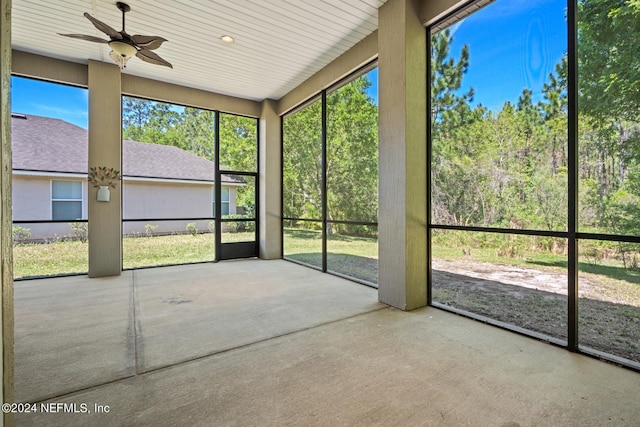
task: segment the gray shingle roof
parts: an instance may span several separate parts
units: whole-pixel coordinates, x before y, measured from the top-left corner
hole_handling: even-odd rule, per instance
[[[51,172],[88,173],[88,136],[86,130],[63,120],[32,115],[12,114],[12,144],[13,168],[21,170]],[[156,144],[123,140],[123,175],[128,176],[171,179],[212,181],[214,177],[214,163],[176,147]],[[245,182],[240,176],[223,176],[223,182]]]
[[[13,169],[25,170],[87,173],[88,167],[87,163],[88,155],[87,130],[62,120],[30,115],[12,115],[12,128],[11,132]]]

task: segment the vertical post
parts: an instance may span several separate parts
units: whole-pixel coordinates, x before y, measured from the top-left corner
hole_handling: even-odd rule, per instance
[[[429,80],[425,90],[426,106],[425,116],[426,122],[427,143],[426,164],[427,169],[426,178],[426,191],[427,203],[426,207],[427,211],[427,294],[427,305],[432,305],[432,288],[433,284],[432,267],[432,239],[433,231],[429,228],[432,223],[431,175],[432,157],[432,111],[431,86],[432,82]],[[426,58],[426,76],[431,76],[432,67],[431,54],[431,33],[425,30]]]
[[[427,305],[427,214],[426,91],[426,45],[425,30],[421,22],[418,1],[406,0],[389,0],[379,10],[379,27],[378,31],[379,51],[379,267],[379,300],[405,311]]]
[[[284,215],[284,118],[280,116],[280,173],[279,175],[281,179],[280,184],[280,219],[280,247],[281,257],[284,258],[284,230],[285,226]]]
[[[105,166],[122,171],[122,161],[121,88],[120,69],[115,65],[92,60],[89,60],[88,70],[89,101],[88,158],[89,167]],[[96,277],[120,275],[122,265],[122,182],[115,189],[111,189],[110,202],[97,202],[97,189],[90,187],[88,194],[89,277]]]
[[[568,78],[567,82],[568,100],[568,338],[567,349],[574,352],[578,350],[578,298],[579,294],[578,285],[578,244],[576,236],[578,225],[577,217],[578,195],[578,112],[577,90],[578,86],[577,51],[577,0],[568,0],[567,20],[568,30]]]
[[[12,242],[12,189],[11,128],[10,94],[11,62],[12,57],[11,48],[11,0],[0,0],[0,127],[1,148],[0,155],[0,194],[2,202],[0,213],[0,250],[1,286],[0,300],[2,328],[0,328],[0,336],[2,343],[0,350],[1,363],[0,371],[3,381],[0,390],[0,401],[9,403],[13,402],[13,343],[14,339],[13,316],[13,273]],[[0,419],[0,427],[13,424],[12,414],[4,414]]]
[[[215,111],[214,121],[214,155],[215,169],[214,196],[215,210],[214,214],[215,218],[215,260],[217,261],[221,260],[222,243],[221,242],[222,237],[221,208],[221,183],[220,160],[220,134],[219,129],[220,115],[220,111]]]
[[[259,210],[258,214],[259,236],[259,257],[263,259],[277,259],[282,257],[282,186],[281,147],[281,120],[276,111],[276,101],[270,100],[263,100],[259,123]]]
[[[322,167],[321,189],[322,211],[322,271],[327,273],[327,242],[328,234],[327,230],[328,226],[327,190],[327,119],[326,96],[326,92],[324,89],[321,94],[321,122],[322,130],[321,135]]]

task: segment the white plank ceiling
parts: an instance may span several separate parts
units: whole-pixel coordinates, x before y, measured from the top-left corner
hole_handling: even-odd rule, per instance
[[[173,64],[173,69],[146,63],[134,57],[122,72],[129,74],[254,100],[278,99],[377,29],[378,9],[387,0],[128,0],[131,11],[126,14],[126,31],[130,34],[161,36],[169,40],[154,52]],[[77,33],[109,38],[94,27],[82,14],[86,12],[117,30],[121,30],[121,13],[112,0],[12,0],[12,44],[14,49],[80,63],[87,63],[88,59],[110,62],[108,45],[62,37],[56,33]],[[229,35],[235,38],[235,43],[229,45],[221,42],[221,35]]]

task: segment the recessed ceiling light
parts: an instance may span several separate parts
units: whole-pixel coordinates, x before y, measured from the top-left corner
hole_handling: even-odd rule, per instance
[[[222,42],[227,44],[231,44],[234,42],[234,38],[228,35],[224,35],[220,37],[220,38]]]

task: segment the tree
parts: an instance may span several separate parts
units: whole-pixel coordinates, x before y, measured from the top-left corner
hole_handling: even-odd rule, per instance
[[[257,119],[224,113],[220,113],[219,118],[219,159],[221,169],[238,171],[251,172],[257,171],[257,152],[258,148],[257,133]],[[240,177],[245,181],[245,185],[236,188],[236,199],[237,205],[243,208],[245,217],[255,217],[255,198],[257,186],[256,180],[248,175]]]
[[[140,140],[144,131],[144,127],[150,118],[152,102],[138,98],[128,97],[124,96],[122,102],[122,116],[123,138],[138,141]]]
[[[544,83],[542,92],[543,92],[545,102],[540,102],[540,107],[543,112],[543,116],[546,130],[551,139],[551,149],[552,173],[555,175],[558,171],[558,166],[566,166],[567,140],[567,125],[568,102],[567,93],[568,59],[565,54],[555,67],[555,73],[550,73],[548,77],[548,82]]]
[[[546,101],[533,104],[533,91],[527,87],[523,89],[515,106],[507,101],[499,112],[493,113],[481,107],[471,108],[472,89],[461,95],[462,80],[470,64],[470,54],[466,46],[461,50],[459,59],[449,57],[452,38],[448,32],[432,36],[432,76],[434,87],[431,92],[433,109],[431,182],[432,221],[443,224],[556,230],[565,228],[566,220],[566,122],[566,63],[560,63],[543,89]]]
[[[330,219],[369,222],[377,222],[378,187],[377,107],[372,99],[368,97],[367,90],[371,83],[365,74],[327,96],[327,206]],[[285,217],[304,218],[322,220],[322,127],[321,104],[318,100],[284,119],[283,130],[283,201]],[[364,228],[352,229],[344,225],[334,225],[337,232],[362,233]],[[312,227],[318,223],[304,223]]]
[[[640,0],[583,0],[578,3],[578,54],[580,78],[579,88],[581,113],[597,119],[605,119],[611,117],[632,121],[640,121],[640,57],[638,53],[638,46],[640,30]]]
[[[453,38],[448,28],[432,36],[430,41],[431,74],[429,78],[429,86],[431,90],[431,113],[434,138],[446,137],[457,127],[461,126],[470,118],[471,110],[469,103],[473,101],[474,89],[469,89],[466,93],[460,94],[458,92],[462,85],[462,80],[469,67],[469,50],[468,45],[463,45],[458,61],[450,55],[450,46]]]
[[[366,76],[361,76],[327,96],[327,198],[329,219],[371,222],[377,222],[378,208],[378,108],[367,95],[367,89],[371,84]],[[344,230],[345,226],[338,226],[337,230]]]
[[[317,100],[303,109],[285,118],[283,125],[283,195],[284,217],[290,217],[322,220],[321,194],[322,182],[322,127],[321,102]]]
[[[635,195],[625,187],[625,181],[631,177],[630,172],[638,163],[638,153],[640,149],[640,59],[637,54],[637,47],[640,43],[640,0],[584,0],[578,3],[578,45],[580,129],[581,181],[587,191],[582,199],[586,204],[582,209],[588,216],[587,226],[602,227],[612,233],[630,232],[631,228],[623,225],[625,215],[620,214],[633,208]],[[613,224],[616,217],[622,224]],[[625,207],[624,202],[631,206]]]
[[[257,165],[257,124],[256,119],[247,117],[223,113],[220,113],[219,121],[220,153],[220,161],[221,165],[231,170],[244,171],[256,171]]]
[[[185,107],[178,121],[179,125],[176,132],[183,138],[183,142],[178,145],[185,150],[211,161],[215,161],[214,154],[215,128],[215,112],[208,110],[204,110],[191,107]]]

